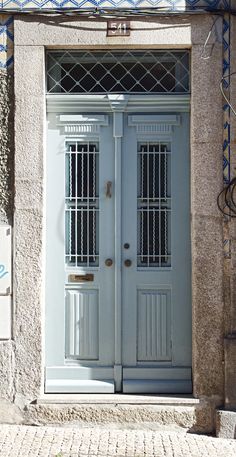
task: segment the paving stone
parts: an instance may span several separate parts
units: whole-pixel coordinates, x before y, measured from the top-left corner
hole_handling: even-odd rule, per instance
[[[7,457],[114,457],[223,457],[236,457],[236,440],[228,440],[224,439],[192,434],[157,430],[159,431],[142,430],[141,425],[139,429],[133,430],[117,429],[106,427],[92,426],[87,428],[78,426],[68,427],[38,427],[18,425],[0,425],[0,457]]]

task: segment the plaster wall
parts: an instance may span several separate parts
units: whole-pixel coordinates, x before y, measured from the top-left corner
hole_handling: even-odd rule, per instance
[[[224,334],[222,220],[216,205],[216,197],[222,187],[222,103],[219,87],[222,71],[222,45],[216,43],[210,59],[202,60],[203,46],[212,24],[212,17],[207,15],[185,18],[173,18],[131,23],[132,32],[129,38],[106,37],[106,22],[64,20],[39,16],[19,16],[15,18],[15,159],[14,261],[14,320],[13,331],[14,347],[13,351],[14,365],[12,369],[14,402],[21,407],[43,394],[44,358],[44,262],[45,246],[44,242],[45,220],[45,136],[46,132],[45,113],[45,66],[44,57],[46,48],[129,48],[191,48],[192,62],[191,68],[192,82],[191,111],[191,222],[192,244],[192,297],[193,319],[193,393],[202,399],[202,407],[196,420],[209,430],[213,427],[213,417],[211,413],[215,406],[222,404],[224,391],[223,338]],[[0,395],[6,398],[7,379],[1,378]],[[6,347],[6,357],[10,360],[12,348],[10,341]],[[211,54],[211,43],[205,50]]]

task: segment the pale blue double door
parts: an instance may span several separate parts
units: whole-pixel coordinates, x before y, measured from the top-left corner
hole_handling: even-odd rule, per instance
[[[113,112],[63,114],[49,113],[48,119],[47,175],[46,298],[46,392],[79,392],[184,393],[191,392],[191,329],[189,197],[189,113],[121,112]]]

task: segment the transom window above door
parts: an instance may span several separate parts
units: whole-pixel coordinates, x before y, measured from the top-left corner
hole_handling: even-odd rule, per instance
[[[162,93],[171,93],[178,94],[190,92],[189,64],[189,51],[185,50],[177,51],[176,50],[170,51],[151,50],[143,51],[130,50],[126,51],[121,50],[101,51],[48,51],[47,56],[47,93],[92,93],[90,94],[98,93],[130,93],[134,94],[147,93],[157,94]]]

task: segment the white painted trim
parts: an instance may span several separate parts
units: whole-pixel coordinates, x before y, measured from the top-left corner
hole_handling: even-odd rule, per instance
[[[118,109],[119,111],[132,112],[142,111],[142,113],[147,112],[169,112],[173,111],[184,112],[189,111],[190,105],[190,95],[131,95],[127,96],[115,95],[111,98],[111,94],[95,95],[86,94],[84,95],[61,95],[46,95],[47,107],[47,112],[68,113],[90,112],[99,111],[113,112]]]
[[[179,126],[181,119],[180,115],[164,115],[158,114],[160,115],[145,114],[145,116],[141,115],[128,115],[128,125],[132,127],[136,127],[137,134],[148,135],[171,135],[173,126]]]
[[[107,126],[108,124],[108,116],[104,115],[84,115],[80,114],[76,115],[70,114],[72,115],[59,115],[58,117],[61,125],[62,124],[69,123],[69,124],[73,123],[80,124],[90,124],[103,125]]]
[[[107,115],[97,115],[93,114],[89,115],[77,114],[70,114],[66,115],[61,113],[57,118],[58,121],[57,126],[64,128],[64,135],[89,134],[99,134],[101,126],[107,126],[109,121]]]
[[[140,115],[131,115],[129,116],[128,117],[128,125],[130,126],[142,124],[159,124],[176,125],[180,125],[180,116],[174,115],[144,115],[146,116]]]

